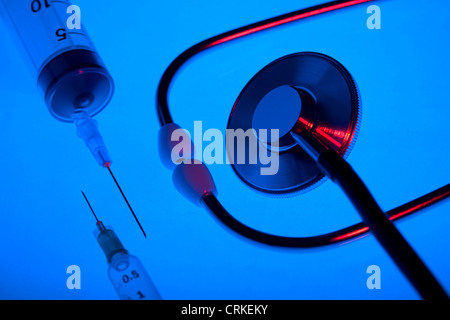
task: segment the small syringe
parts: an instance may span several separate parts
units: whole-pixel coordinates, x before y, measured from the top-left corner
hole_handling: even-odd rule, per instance
[[[125,300],[161,300],[162,298],[140,260],[136,257],[128,253],[113,230],[105,227],[103,223],[99,221],[86,196],[82,190],[83,195],[95,217],[97,229],[94,230],[94,234],[99,244],[106,256],[109,266],[108,275],[120,299]]]

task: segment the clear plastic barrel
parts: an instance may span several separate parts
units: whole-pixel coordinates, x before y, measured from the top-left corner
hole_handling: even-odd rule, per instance
[[[97,221],[97,229],[94,230],[94,235],[103,251],[109,264],[108,275],[120,299],[125,300],[160,300],[162,299],[152,280],[148,274],[140,260],[136,257],[128,253],[115,233],[110,227],[106,228],[101,221]]]
[[[143,265],[138,258],[132,255],[120,253],[116,253],[112,258],[108,272],[108,275],[113,285],[121,300],[160,300],[162,299],[152,280],[146,271]]]
[[[0,8],[2,16],[15,40],[24,50],[30,61],[39,86],[43,92],[45,100],[51,114],[61,121],[72,122],[71,114],[78,109],[82,109],[92,116],[98,113],[107,105],[111,98],[114,90],[113,80],[106,69],[89,37],[81,23],[79,30],[73,22],[76,12],[72,10],[70,1],[57,0],[0,0]]]

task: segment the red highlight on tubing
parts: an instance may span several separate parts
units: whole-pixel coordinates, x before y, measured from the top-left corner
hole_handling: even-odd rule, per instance
[[[206,49],[238,38],[248,35],[261,31],[285,24],[291,22],[310,17],[320,14],[325,13],[347,7],[367,2],[374,0],[355,0],[344,3],[338,4],[304,13],[299,14],[294,16],[283,19],[266,24],[261,25],[220,39],[209,44],[203,49]]]
[[[426,195],[410,202],[395,209],[388,211],[387,214],[389,216],[389,220],[394,221],[398,220],[411,214],[424,209],[450,197],[450,185],[447,185]],[[340,235],[330,239],[330,243],[334,243],[342,241],[356,237],[356,236],[364,234],[370,231],[368,227],[364,226],[359,228]]]

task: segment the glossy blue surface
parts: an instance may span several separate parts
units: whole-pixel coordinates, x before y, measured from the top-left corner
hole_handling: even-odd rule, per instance
[[[311,250],[290,250],[265,247],[243,240],[227,231],[203,210],[193,205],[176,192],[171,182],[171,173],[160,164],[157,149],[158,123],[154,106],[156,88],[160,77],[170,62],[186,48],[206,38],[239,26],[322,2],[318,1],[195,1],[136,1],[132,3],[78,0],[84,24],[115,81],[116,91],[111,103],[96,119],[114,162],[112,168],[148,235],[145,240],[107,171],[99,166],[75,132],[75,126],[57,121],[50,116],[36,87],[36,82],[10,38],[4,25],[0,24],[1,89],[0,226],[0,299],[118,299],[107,275],[107,262],[92,233],[96,223],[79,190],[85,191],[100,219],[112,226],[128,250],[143,262],[164,299],[417,299],[417,294],[371,235],[350,243]],[[229,113],[236,97],[250,78],[265,65],[286,54],[302,51],[322,52],[340,61],[357,80],[363,99],[362,129],[349,160],[386,211],[449,183],[450,174],[448,162],[450,155],[448,126],[450,115],[449,101],[450,83],[448,1],[376,1],[381,8],[382,30],[369,30],[366,26],[368,4],[301,21],[228,44],[200,55],[184,68],[173,85],[169,101],[176,122],[191,130],[195,120],[203,120],[203,128],[225,129]],[[234,174],[229,165],[212,165],[210,169],[215,179],[221,201],[237,218],[258,229],[282,235],[303,236],[325,233],[360,221],[359,216],[339,189],[329,181],[309,193],[286,199],[269,198],[248,188]],[[444,203],[398,223],[398,227],[443,285],[450,292],[448,229],[450,222],[449,203]],[[366,268],[377,264],[381,269],[381,290],[368,290]],[[81,290],[68,290],[66,268],[77,264],[81,270]]]

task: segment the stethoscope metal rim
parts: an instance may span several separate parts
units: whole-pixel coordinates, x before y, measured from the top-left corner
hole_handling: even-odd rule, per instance
[[[266,66],[253,77],[244,88],[238,97],[229,117],[227,128],[232,130],[252,128],[252,120],[259,101],[272,90],[287,85],[312,93],[316,102],[315,106],[303,107],[299,120],[311,127],[312,131],[321,131],[325,136],[329,136],[333,142],[330,146],[340,153],[344,158],[348,156],[356,140],[361,120],[361,99],[356,83],[350,73],[336,60],[326,55],[313,52],[300,52],[281,57]],[[286,196],[295,195],[306,192],[316,187],[325,181],[325,177],[316,164],[300,147],[296,146],[287,150],[279,152],[279,172],[274,175],[263,175],[257,174],[264,165],[259,162],[255,164],[238,164],[236,159],[230,159],[234,171],[243,182],[252,188],[266,194],[274,196]],[[227,152],[229,157],[237,152],[231,152],[227,142]]]

